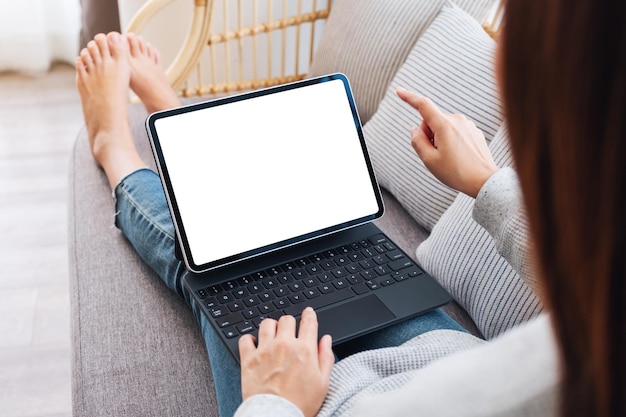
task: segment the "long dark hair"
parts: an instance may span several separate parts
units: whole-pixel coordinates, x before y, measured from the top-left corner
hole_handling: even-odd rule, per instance
[[[561,406],[563,416],[626,416],[626,1],[604,0],[507,0],[500,61],[503,76],[502,89],[512,146],[526,204],[539,267],[542,274],[545,300],[551,312],[562,360],[563,380]]]

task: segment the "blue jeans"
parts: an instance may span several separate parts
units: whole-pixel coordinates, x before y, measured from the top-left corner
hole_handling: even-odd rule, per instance
[[[156,173],[148,169],[142,169],[132,173],[122,180],[115,189],[116,203],[116,226],[121,230],[140,256],[161,278],[170,289],[177,292],[190,306],[200,325],[201,332],[207,349],[209,360],[213,374],[220,416],[233,416],[241,401],[240,367],[228,351],[199,307],[182,284],[187,272],[183,263],[175,258],[174,229],[160,180]],[[448,329],[466,331],[440,309],[335,347],[339,359],[359,351],[400,345],[418,335],[436,329]]]

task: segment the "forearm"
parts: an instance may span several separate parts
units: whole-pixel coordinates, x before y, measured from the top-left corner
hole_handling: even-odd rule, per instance
[[[537,280],[537,275],[530,252],[530,236],[521,191],[516,172],[511,168],[502,168],[490,177],[479,192],[474,205],[473,214],[474,220],[487,230],[493,238],[498,251],[531,287],[536,290],[538,285]]]

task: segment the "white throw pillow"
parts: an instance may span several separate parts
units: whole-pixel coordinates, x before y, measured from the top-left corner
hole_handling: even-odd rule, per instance
[[[335,72],[343,72],[349,77],[362,122],[366,123],[374,113],[394,75],[424,31],[432,21],[446,2],[445,0],[335,0],[329,17],[326,23],[309,72],[312,77]],[[456,3],[478,21],[483,22],[495,0],[456,0]]]
[[[530,287],[497,251],[495,244],[490,234],[472,219],[474,199],[460,193],[451,206],[443,215],[432,231],[431,235],[417,248],[416,254],[418,262],[437,280],[468,313],[486,338],[490,339],[538,315],[543,310],[540,300]],[[498,166],[509,167],[513,165],[506,127],[503,125],[490,145],[490,149]],[[527,236],[526,224],[510,223],[517,235]]]
[[[364,133],[379,183],[394,195],[402,205],[419,224],[430,230],[456,197],[457,192],[441,184],[428,170],[414,152],[410,143],[410,128],[421,123],[421,117],[417,111],[399,99],[396,94],[396,87],[403,87],[428,97],[445,112],[463,114],[476,123],[490,142],[502,123],[503,115],[496,86],[494,60],[495,43],[484,31],[479,23],[461,9],[448,3],[441,11],[416,44],[403,65],[393,79],[376,113],[364,127]]]

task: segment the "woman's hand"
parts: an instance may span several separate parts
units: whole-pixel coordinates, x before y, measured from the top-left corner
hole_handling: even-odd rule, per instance
[[[296,322],[293,316],[283,316],[278,321],[266,319],[260,323],[258,342],[258,346],[255,346],[254,336],[248,335],[242,336],[239,341],[239,348],[241,361],[242,395],[244,400],[256,394],[274,394],[287,399],[300,408],[306,417],[313,417],[319,410],[327,394],[331,372],[334,362],[330,336],[326,335],[318,342],[318,327],[317,316],[312,308],[307,307],[302,314],[298,336],[296,338]]]
[[[398,87],[397,92],[399,97],[420,112],[423,118],[421,126],[412,128],[410,132],[412,137],[411,142],[413,147],[426,166],[441,182],[470,196],[475,198],[486,181],[499,169],[493,159],[483,134],[472,122],[462,115],[448,115],[441,112],[429,99]]]

